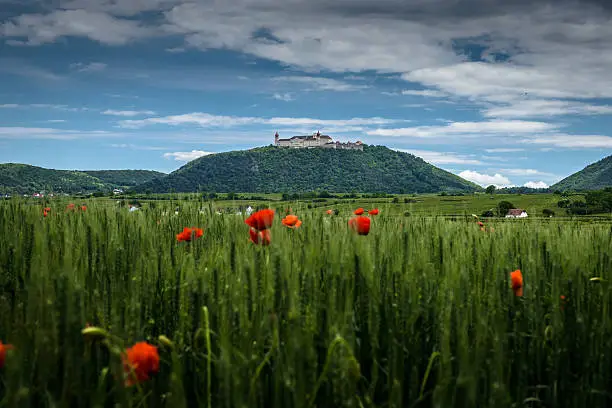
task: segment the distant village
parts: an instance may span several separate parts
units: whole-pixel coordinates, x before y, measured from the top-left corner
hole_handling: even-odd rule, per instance
[[[278,132],[275,133],[275,141],[274,145],[278,147],[301,148],[325,148],[334,149],[357,150],[363,150],[363,143],[360,141],[343,143],[338,141],[334,141],[330,136],[321,134],[318,130],[317,132],[311,135],[303,136],[294,136],[290,138],[281,139]]]

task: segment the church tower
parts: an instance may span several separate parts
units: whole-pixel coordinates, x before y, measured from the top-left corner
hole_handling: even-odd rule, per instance
[[[275,134],[275,145],[278,146],[279,142],[279,134],[277,131]]]

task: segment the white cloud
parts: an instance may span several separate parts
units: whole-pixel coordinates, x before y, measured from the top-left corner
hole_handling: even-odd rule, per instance
[[[0,108],[6,108],[25,109],[29,108],[46,109],[50,109],[62,111],[67,112],[79,112],[90,111],[94,109],[86,107],[70,107],[66,105],[56,104],[35,103],[29,104],[16,104],[12,103],[10,104],[6,104],[0,105]]]
[[[512,186],[513,185],[510,180],[506,177],[498,173],[491,175],[484,174],[469,170],[459,172],[459,176],[467,180],[471,181],[484,187],[490,185],[494,185],[499,188]]]
[[[366,118],[354,118],[343,120],[327,120],[312,118],[277,117],[269,118],[213,115],[206,113],[195,113],[152,118],[148,118],[140,120],[125,120],[120,122],[120,125],[127,128],[138,128],[143,126],[160,124],[177,126],[178,125],[197,125],[203,127],[229,127],[249,125],[255,125],[298,126],[346,126],[379,125],[395,123],[398,120],[387,119],[378,117]]]
[[[54,119],[52,120],[48,120],[48,122],[53,123],[62,123],[67,121],[63,119]]]
[[[579,135],[557,134],[552,135],[540,135],[533,138],[520,140],[522,143],[546,145],[563,148],[612,148],[612,137],[600,135]]]
[[[438,165],[443,164],[464,164],[479,165],[484,163],[469,156],[457,154],[452,152],[443,152],[409,149],[402,149],[398,148],[393,150],[395,150],[412,154],[423,159],[427,162]]]
[[[306,90],[315,91],[325,91],[346,92],[362,90],[368,88],[370,86],[351,83],[330,78],[307,76],[284,76],[273,78],[274,81],[302,83],[309,86]]]
[[[522,186],[536,189],[539,188],[548,188],[549,186],[549,185],[542,181],[536,181],[538,182],[532,181],[530,181],[526,183]]]
[[[526,150],[522,148],[491,148],[489,149],[483,149],[488,153],[505,153],[520,152]]]
[[[128,143],[130,144],[122,143],[120,144],[110,144],[111,147],[116,148],[120,148],[138,150],[156,151],[161,150],[165,150],[167,149],[163,147],[147,146],[141,146],[134,144]]]
[[[508,63],[493,64],[481,62],[465,62],[458,64],[417,70],[401,75],[404,80],[436,88],[454,95],[480,100],[506,103],[510,102],[523,103],[532,98],[589,98],[612,97],[612,80],[607,80],[597,85],[590,83],[593,76],[586,73],[584,69],[580,70],[583,75],[570,75],[564,66],[557,67],[556,71],[546,70],[542,67],[527,66]],[[572,81],[567,81],[568,77],[572,77]]]
[[[103,137],[120,136],[120,134],[104,131],[91,131],[69,130],[49,128],[10,127],[0,127],[0,139],[44,139],[67,140],[79,139],[95,137]]]
[[[512,169],[500,169],[500,171],[504,173],[509,175],[520,176],[540,175],[543,176],[553,176],[552,174],[539,171],[540,170],[532,169],[519,169],[516,168]]]
[[[214,154],[214,152],[209,152],[197,150],[193,150],[189,152],[172,152],[164,153],[164,158],[173,158],[177,161],[191,161],[203,156]]]
[[[421,126],[404,128],[388,129],[377,129],[366,132],[369,135],[377,136],[400,137],[415,137],[422,138],[452,136],[470,136],[481,137],[484,135],[507,135],[528,134],[553,130],[558,128],[558,125],[542,122],[538,122],[514,120],[502,121],[504,120],[492,120],[494,121],[472,122],[452,122],[444,126]]]
[[[404,95],[419,96],[426,97],[441,98],[449,96],[446,93],[434,90],[403,90],[401,93]]]
[[[508,105],[490,107],[482,112],[485,117],[513,118],[524,117],[547,117],[577,114],[586,115],[603,115],[612,114],[612,106],[606,105],[597,105],[584,103],[573,101],[551,100],[521,100]]]
[[[169,8],[173,5],[182,1],[180,0],[124,0],[120,1],[114,0],[64,0],[60,3],[63,9],[85,9],[95,11],[106,12],[114,15],[123,16],[133,16],[143,12],[164,10]]]
[[[80,63],[74,63],[70,65],[70,68],[78,72],[98,72],[103,70],[107,68],[107,64],[98,62],[84,63],[78,62]]]
[[[26,41],[12,42],[15,44],[28,45],[32,46],[55,42],[59,38],[72,36],[83,37],[109,45],[122,45],[134,40],[152,36],[156,30],[142,25],[139,21],[117,18],[103,12],[80,9],[73,10],[55,10],[48,14],[27,14],[21,15],[9,21],[0,24],[0,37],[27,37]]]
[[[102,112],[102,114],[107,115],[121,116],[128,117],[143,115],[152,115],[156,113],[154,111],[144,110],[140,111],[134,110],[106,110]]]
[[[288,102],[295,100],[291,94],[292,93],[282,93],[284,94],[278,93],[274,93],[272,97],[277,100]]]

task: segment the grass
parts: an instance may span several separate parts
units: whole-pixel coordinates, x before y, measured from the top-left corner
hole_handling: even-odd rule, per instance
[[[51,202],[51,214],[43,219],[41,206],[10,199],[0,204],[0,340],[15,345],[0,373],[0,396],[3,406],[162,407],[561,407],[604,406],[610,403],[612,384],[612,340],[610,280],[612,237],[610,223],[579,223],[532,219],[525,222],[492,222],[495,232],[483,232],[472,222],[429,217],[394,217],[391,203],[373,221],[369,236],[356,236],[347,229],[348,210],[334,217],[293,205],[304,226],[297,230],[285,229],[276,215],[270,247],[258,247],[248,241],[248,228],[239,215],[215,215],[212,203],[181,202],[179,215],[172,213],[176,203],[161,203],[132,214],[103,200],[89,202],[86,213],[64,213],[65,202]],[[136,387],[123,387],[121,351],[142,339],[159,347],[162,363],[158,375]],[[185,226],[204,227],[204,237],[191,243],[176,243],[175,235]],[[509,286],[509,272],[521,268],[525,281],[525,297],[515,297]],[[110,336],[96,340],[80,333],[87,323],[105,329]],[[568,297],[564,308],[559,296]]]

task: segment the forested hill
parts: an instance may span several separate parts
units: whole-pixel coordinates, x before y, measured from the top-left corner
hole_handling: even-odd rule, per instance
[[[24,164],[8,163],[0,165],[0,193],[20,194],[24,193],[29,194],[43,191],[68,193],[83,192],[108,191],[120,187],[130,187],[165,175],[161,173],[152,171],[131,170],[76,171],[48,169]]]
[[[611,155],[586,167],[582,170],[573,174],[553,185],[549,188],[556,190],[571,190],[575,191],[598,190],[612,186],[612,155]]]
[[[299,192],[321,190],[340,193],[347,192],[422,193],[443,191],[452,192],[468,192],[479,190],[480,187],[453,174],[438,168],[410,154],[399,152],[380,146],[365,146],[363,151],[327,149],[292,149],[269,146],[249,150],[221,153],[205,156],[188,163],[167,176],[138,186],[134,190],[140,192],[190,192],[203,191],[226,192]]]
[[[148,170],[97,170],[93,171],[87,170],[83,172],[99,179],[106,183],[117,186],[126,187],[131,187],[139,185],[160,177],[164,177],[166,174],[160,172]]]

